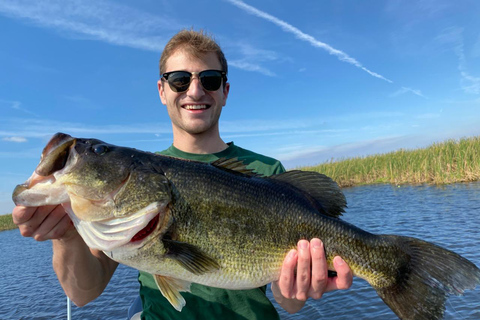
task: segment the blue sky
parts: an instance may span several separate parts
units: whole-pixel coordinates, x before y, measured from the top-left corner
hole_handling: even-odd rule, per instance
[[[11,193],[15,185],[26,180],[38,163],[41,151],[51,136],[58,131],[81,137],[95,137],[111,143],[152,151],[165,150],[171,143],[171,127],[165,108],[160,102],[156,88],[161,50],[170,37],[182,28],[204,29],[213,34],[224,50],[229,64],[230,96],[222,114],[221,133],[224,140],[279,159],[289,168],[320,163],[328,160],[422,147],[438,141],[480,135],[480,2],[459,0],[399,1],[349,1],[335,0],[298,2],[282,0],[247,1],[231,0],[175,1],[153,0],[124,1],[82,0],[0,0],[0,177],[0,213],[12,212]]]

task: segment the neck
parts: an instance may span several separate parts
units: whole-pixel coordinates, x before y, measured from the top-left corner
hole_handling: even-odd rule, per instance
[[[211,134],[204,133],[200,134],[191,134],[183,132],[177,132],[176,133],[174,129],[173,140],[173,144],[176,148],[185,152],[191,153],[202,154],[207,154],[216,153],[225,150],[228,146],[221,138],[218,132]]]

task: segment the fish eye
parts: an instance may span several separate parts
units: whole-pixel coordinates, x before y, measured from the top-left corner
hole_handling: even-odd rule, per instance
[[[107,146],[103,144],[99,144],[92,147],[93,152],[99,155],[101,155],[105,154],[109,150]]]

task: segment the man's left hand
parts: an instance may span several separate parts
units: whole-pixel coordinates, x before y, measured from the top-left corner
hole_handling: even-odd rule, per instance
[[[332,277],[328,277],[328,266],[325,255],[323,243],[319,239],[315,238],[310,241],[304,240],[300,240],[297,245],[297,250],[291,250],[286,257],[283,263],[279,280],[272,283],[272,292],[276,300],[284,309],[290,313],[294,313],[300,310],[303,306],[308,298],[320,299],[325,292],[350,288],[353,280],[352,272],[347,264],[337,255],[333,260],[333,264],[338,276]]]

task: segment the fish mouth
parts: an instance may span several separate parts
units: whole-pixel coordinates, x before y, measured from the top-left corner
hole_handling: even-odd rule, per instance
[[[85,221],[78,218],[73,211],[70,203],[62,204],[72,220],[77,230],[84,240],[88,247],[108,252],[131,243],[137,246],[143,243],[143,241],[157,229],[160,221],[160,215],[163,215],[165,205],[158,203],[153,203],[137,212],[126,217],[120,217],[107,219],[99,221]]]
[[[54,174],[65,170],[69,163],[72,165],[70,155],[72,147],[76,144],[76,139],[66,134],[60,133],[56,133],[50,140],[47,145],[43,150],[40,161],[34,172],[25,183],[16,186],[12,196],[12,200],[16,205],[35,206],[51,205],[63,203],[69,200],[68,194],[63,186],[58,182]]]
[[[153,233],[157,226],[159,221],[159,215],[158,213],[147,225],[147,226],[134,235],[130,241],[130,243],[137,243],[141,241]]]

